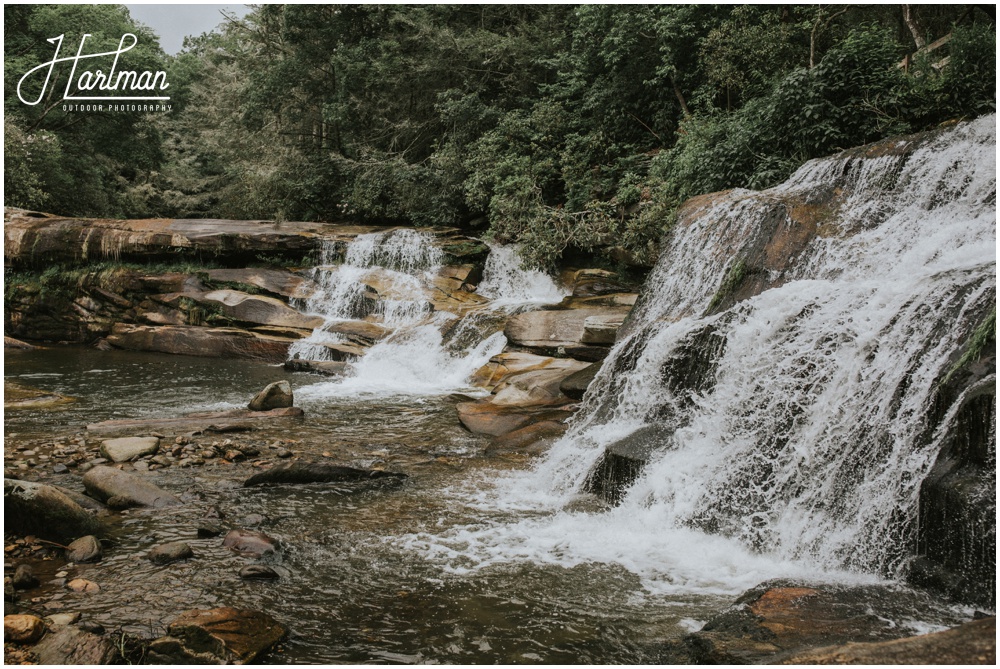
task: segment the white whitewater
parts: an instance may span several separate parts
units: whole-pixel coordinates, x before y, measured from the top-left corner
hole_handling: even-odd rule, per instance
[[[516,473],[490,487],[480,481],[452,493],[490,518],[481,524],[410,537],[409,545],[458,572],[519,560],[569,566],[585,562],[618,563],[640,575],[650,592],[738,592],[772,577],[798,577],[865,580],[895,576],[912,541],[918,488],[936,456],[940,435],[923,435],[936,380],[948,369],[950,355],[996,298],[996,237],[995,116],[949,130],[909,156],[819,160],[806,164],[785,184],[756,195],[737,190],[722,197],[696,224],[673,235],[649,280],[626,337],[614,347],[573,426],[532,472]],[[783,283],[718,315],[702,317],[743,243],[750,239],[777,199],[799,198],[837,183],[853,195],[828,222],[839,229],[820,236],[802,253]],[[667,428],[656,452],[620,506],[599,512],[581,511],[582,485],[606,446],[642,427],[659,424]],[[677,398],[662,384],[661,371],[692,334],[710,327],[725,341],[712,390]]]
[[[459,320],[456,314],[433,310],[429,296],[433,280],[441,266],[443,255],[429,234],[406,229],[360,235],[348,244],[343,262],[337,265],[337,248],[331,244],[324,251],[320,266],[311,275],[320,290],[297,306],[303,311],[323,316],[326,323],[290,348],[289,356],[312,360],[331,359],[327,344],[344,344],[348,339],[327,329],[337,323],[365,318],[392,330],[389,336],[369,348],[362,357],[353,360],[346,378],[309,385],[295,391],[301,398],[314,399],[337,397],[446,394],[458,390],[477,393],[481,390],[469,388],[468,380],[474,372],[503,350],[506,340],[501,331],[502,317],[522,307],[560,301],[565,294],[546,273],[525,269],[514,248],[492,246],[478,291],[491,301]],[[373,307],[368,292],[373,284],[378,286],[378,298]]]

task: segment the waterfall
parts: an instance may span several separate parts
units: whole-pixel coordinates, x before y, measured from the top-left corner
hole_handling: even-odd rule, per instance
[[[358,235],[343,251],[330,241],[323,249],[320,265],[311,272],[318,291],[296,305],[302,311],[323,316],[326,322],[308,337],[293,344],[288,356],[312,360],[331,360],[331,346],[352,350],[350,338],[340,332],[344,323],[362,320],[379,326],[387,335],[361,354],[353,356],[347,378],[306,386],[296,392],[307,398],[351,396],[359,394],[394,395],[432,395],[460,390],[479,392],[467,387],[470,376],[504,348],[503,323],[509,315],[524,307],[561,301],[565,293],[543,272],[525,269],[515,249],[493,245],[484,270],[484,277],[476,292],[490,300],[469,308],[464,315],[433,308],[431,294],[444,257],[431,235],[403,228],[393,231]]]
[[[511,520],[412,536],[409,544],[460,571],[515,559],[569,566],[587,561],[619,563],[639,574],[650,591],[738,591],[771,577],[823,576],[844,580],[897,577],[914,545],[918,487],[937,457],[943,435],[929,420],[935,390],[965,340],[996,301],[995,116],[947,130],[906,150],[857,151],[806,164],[784,184],[758,194],[738,189],[689,203],[695,212],[673,230],[629,323],[600,371],[572,428],[532,471],[510,476],[487,491],[467,490],[474,504],[509,510]],[[646,463],[617,506],[598,512],[580,510],[582,489],[616,443],[643,450]],[[756,282],[764,290],[726,302],[735,286]],[[798,224],[786,213],[796,207],[813,213]],[[799,235],[810,224],[815,235]]]

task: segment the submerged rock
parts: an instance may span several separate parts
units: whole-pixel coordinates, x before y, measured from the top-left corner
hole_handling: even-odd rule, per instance
[[[4,512],[5,530],[25,535],[29,534],[53,540],[64,540],[70,537],[76,537],[83,533],[100,534],[104,531],[103,523],[91,512],[85,509],[68,496],[52,486],[24,481],[4,479]]]
[[[40,582],[29,564],[20,564],[16,569],[11,582],[14,588],[19,590],[30,589],[38,586]]]
[[[279,549],[278,541],[263,533],[244,529],[235,529],[226,534],[222,546],[235,552],[247,555],[262,556],[277,553]]]
[[[174,562],[194,557],[193,551],[187,543],[182,541],[177,541],[159,545],[150,550],[148,557],[154,564],[161,565],[165,565]]]
[[[287,380],[282,380],[270,384],[258,393],[248,404],[248,408],[252,411],[266,411],[274,409],[288,408],[293,406],[293,393],[290,385]]]
[[[280,574],[272,568],[266,565],[254,565],[245,565],[239,572],[239,576],[243,579],[248,580],[273,580],[280,579]]]
[[[244,487],[271,484],[300,484],[311,483],[356,482],[380,480],[381,482],[396,481],[407,478],[407,474],[378,470],[370,470],[330,464],[304,461],[297,461],[278,465],[250,477],[243,483]]]
[[[183,613],[168,626],[168,636],[154,640],[149,646],[149,660],[155,664],[249,664],[276,644],[287,632],[286,628],[265,613],[249,610],[223,607],[209,610],[192,610]]]
[[[178,498],[140,477],[108,466],[100,465],[88,471],[83,478],[83,483],[88,493],[106,502],[116,502],[113,506],[120,508],[124,506],[138,506],[161,507],[182,504]]]
[[[87,535],[74,541],[67,546],[66,559],[71,562],[78,563],[83,563],[96,562],[101,560],[103,556],[102,546],[96,537],[92,535]]]

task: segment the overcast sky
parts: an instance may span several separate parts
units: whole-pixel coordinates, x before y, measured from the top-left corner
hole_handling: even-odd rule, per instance
[[[150,27],[159,35],[161,47],[169,54],[176,54],[181,50],[184,36],[196,36],[212,30],[223,21],[222,11],[241,17],[249,12],[249,7],[241,4],[125,4],[133,18]]]

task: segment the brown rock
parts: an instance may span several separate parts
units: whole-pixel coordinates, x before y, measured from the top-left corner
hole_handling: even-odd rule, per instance
[[[35,648],[40,664],[45,665],[105,665],[112,664],[119,658],[116,650],[109,640],[73,626],[66,626],[47,636]]]
[[[233,290],[225,290],[213,291],[199,295],[194,298],[197,302],[216,308],[225,316],[233,320],[246,323],[282,327],[313,329],[322,325],[324,321],[323,317],[311,316],[300,313],[276,298],[253,295]]]
[[[100,592],[101,588],[97,583],[86,579],[79,578],[69,581],[66,585],[67,588],[75,592],[86,593],[90,594]]]
[[[96,562],[101,560],[103,555],[101,544],[95,536],[91,535],[87,535],[74,541],[67,546],[66,558],[69,562],[80,563]]]
[[[176,541],[156,546],[150,550],[148,557],[154,564],[163,565],[194,557],[193,551],[187,543],[182,541]]]
[[[31,534],[54,540],[64,540],[69,537],[74,537],[83,532],[98,534],[103,532],[103,523],[94,515],[61,491],[52,486],[9,479],[4,480],[4,510],[5,530],[19,533],[23,535]]]
[[[565,422],[557,420],[545,420],[521,428],[507,434],[495,438],[489,450],[508,451],[515,450],[538,454],[542,452],[566,432],[568,426]]]
[[[839,646],[830,646],[795,655],[780,662],[780,664],[859,665],[996,665],[996,618],[992,616],[974,621],[946,631],[882,642],[866,643],[850,643]]]
[[[265,613],[254,611],[223,607],[209,610],[192,610],[183,613],[168,626],[168,636],[154,641],[150,647],[151,660],[162,663],[193,664],[248,664],[275,645],[288,631],[279,623]]]
[[[292,298],[305,298],[310,296],[316,289],[314,282],[286,270],[251,268],[246,269],[222,269],[208,270],[206,273],[212,282],[227,282],[245,284],[254,286],[270,293]]]
[[[545,350],[549,350],[582,344],[587,320],[598,318],[606,319],[623,318],[631,311],[629,307],[608,307],[606,308],[593,308],[533,311],[516,315],[509,319],[504,332],[510,342],[514,345]]]
[[[17,643],[34,643],[40,639],[45,634],[45,625],[42,619],[36,616],[27,614],[16,614],[4,616],[4,640]]]
[[[181,504],[179,499],[137,475],[99,464],[83,476],[83,484],[89,494],[110,504],[110,500],[115,499],[117,508],[124,506],[138,506],[161,507]]]
[[[184,417],[163,419],[129,419],[105,421],[87,426],[88,431],[97,434],[115,434],[146,430],[157,429],[178,432],[218,432],[251,430],[263,421],[272,421],[279,418],[302,418],[304,411],[296,406],[268,411],[254,412],[244,409],[219,412],[200,412],[190,414]]]
[[[504,435],[534,423],[550,420],[561,421],[571,416],[573,412],[556,406],[541,405],[532,407],[498,406],[488,402],[468,402],[455,405],[459,419],[466,428],[475,433],[496,436]]]
[[[224,537],[223,546],[237,553],[258,556],[277,552],[279,548],[278,541],[263,533],[244,529],[233,529]]]
[[[263,335],[236,328],[216,328],[189,326],[153,326],[133,325],[118,323],[113,328],[106,340],[118,349],[146,351],[207,357],[253,359],[277,364],[284,361],[287,356],[288,348],[293,340]]]

